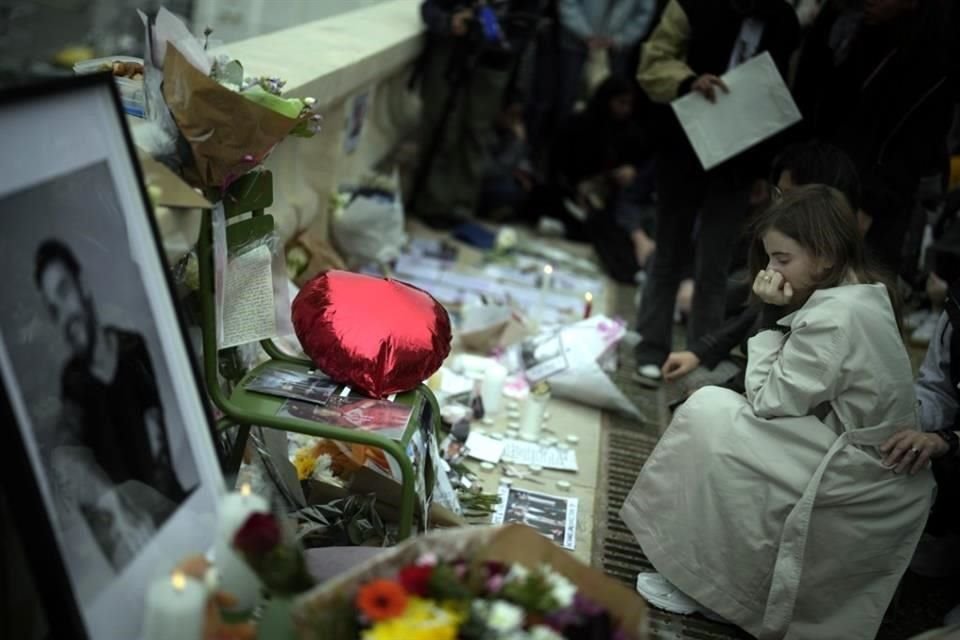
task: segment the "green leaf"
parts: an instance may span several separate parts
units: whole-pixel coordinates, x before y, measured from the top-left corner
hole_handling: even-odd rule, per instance
[[[248,88],[241,93],[247,99],[288,118],[293,119],[299,118],[304,106],[302,100],[297,98],[284,98],[271,94],[257,84]]]

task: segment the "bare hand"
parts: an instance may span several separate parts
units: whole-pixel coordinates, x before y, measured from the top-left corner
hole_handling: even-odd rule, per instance
[[[623,165],[613,170],[613,177],[619,186],[625,187],[635,180],[637,173],[634,167],[630,165]]]
[[[786,282],[783,277],[779,272],[772,270],[761,270],[756,277],[752,289],[753,293],[765,303],[780,306],[787,306],[792,300],[794,293],[793,289],[789,282]]]
[[[468,24],[472,17],[472,11],[469,9],[465,9],[453,14],[451,18],[451,32],[454,36],[459,37],[464,36],[468,31]]]
[[[703,74],[697,78],[691,86],[691,90],[699,93],[712,103],[716,102],[716,88],[720,88],[725,93],[729,93],[729,90],[720,77],[710,74]]]
[[[913,475],[925,467],[931,459],[939,458],[948,452],[949,446],[945,440],[938,435],[914,430],[905,430],[897,433],[880,446],[880,451],[887,455],[883,461],[886,466],[894,467],[894,473],[902,473],[909,468],[909,474]]]
[[[680,378],[686,375],[695,369],[700,365],[700,358],[691,351],[671,352],[666,361],[662,367],[662,373],[665,379],[669,382]]]

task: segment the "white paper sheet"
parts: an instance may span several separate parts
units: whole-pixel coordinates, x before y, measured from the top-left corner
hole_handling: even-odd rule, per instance
[[[577,471],[578,467],[575,452],[571,449],[562,449],[558,447],[548,447],[535,443],[512,439],[503,440],[504,448],[502,457],[503,461],[523,465],[537,465],[544,468],[568,471]]]
[[[717,90],[717,103],[712,103],[695,91],[674,101],[671,105],[705,170],[710,169],[801,120],[802,116],[768,52],[764,52],[721,76],[730,93]]]
[[[226,275],[224,291],[224,316],[223,321],[222,348],[243,344],[275,336],[277,331],[274,302],[274,295],[271,264],[272,258],[269,247],[263,245],[230,260]]]
[[[504,453],[505,447],[505,442],[472,432],[468,437],[466,444],[467,455],[471,458],[490,463],[495,464],[499,463]]]

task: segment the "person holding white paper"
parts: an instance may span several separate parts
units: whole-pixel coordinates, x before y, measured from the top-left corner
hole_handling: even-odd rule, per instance
[[[765,178],[769,160],[764,149],[757,147],[708,171],[703,170],[674,114],[664,109],[660,129],[663,133],[658,160],[657,189],[656,253],[643,294],[636,328],[642,339],[636,350],[638,381],[659,381],[661,367],[671,349],[674,302],[684,268],[694,262],[694,301],[688,325],[688,337],[691,342],[720,326],[724,320],[727,270],[749,206],[752,184]],[[719,77],[729,69],[764,52],[769,52],[783,76],[789,59],[798,41],[799,29],[795,12],[784,0],[671,0],[652,36],[644,46],[638,81],[654,102],[665,104],[694,90],[710,101],[727,88]]]

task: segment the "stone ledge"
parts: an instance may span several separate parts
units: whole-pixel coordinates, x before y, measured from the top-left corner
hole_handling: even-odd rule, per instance
[[[391,74],[414,61],[420,50],[424,29],[419,14],[420,0],[392,0],[386,2],[225,45],[213,51],[226,53],[243,62],[247,75],[266,75],[279,76],[287,80],[286,93],[297,96],[312,95],[323,105],[331,104],[378,79]]]

